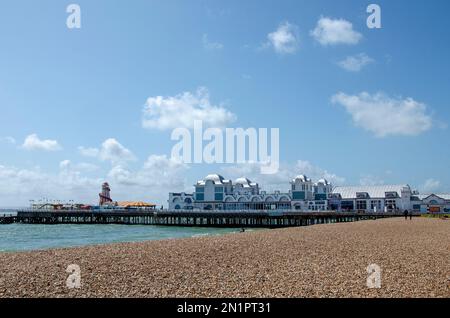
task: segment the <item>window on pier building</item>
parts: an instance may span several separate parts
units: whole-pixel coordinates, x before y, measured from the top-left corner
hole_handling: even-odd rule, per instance
[[[385,200],[385,206],[386,206],[388,210],[396,210],[397,208],[396,204],[396,200]]]
[[[371,210],[374,210],[376,208],[377,211],[380,211],[381,209],[381,200],[372,200],[371,203]]]
[[[292,191],[293,200],[304,200],[305,198],[305,192],[301,191],[294,191],[293,193]]]
[[[204,201],[204,194],[202,193],[196,193],[195,197],[196,201]]]
[[[224,192],[224,188],[222,187],[215,187],[215,193],[223,193]]]
[[[357,210],[366,210],[367,208],[367,201],[365,200],[357,200],[356,205]]]
[[[339,204],[337,203],[331,203],[330,206],[330,210],[334,211],[339,210]]]
[[[326,196],[327,197],[325,193],[317,193],[313,196],[315,196],[315,200],[326,200]]]
[[[204,189],[205,190],[203,186],[201,187],[196,187],[196,192],[199,193],[204,193]]]
[[[223,193],[215,193],[215,201],[223,201]]]
[[[354,210],[354,202],[352,201],[342,201],[341,204],[341,209],[345,211],[349,211]]]

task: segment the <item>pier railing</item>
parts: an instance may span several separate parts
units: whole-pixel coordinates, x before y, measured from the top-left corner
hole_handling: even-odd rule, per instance
[[[403,216],[403,213],[391,213],[373,212],[369,213],[324,211],[310,212],[304,212],[280,210],[251,210],[229,211],[225,210],[205,211],[181,210],[99,210],[29,210],[19,210],[16,216],[0,219],[0,223],[52,224],[119,224],[142,225],[186,226],[209,227],[255,227],[272,228],[302,226],[317,224],[344,222]]]
[[[295,215],[350,215],[354,214],[363,215],[373,215],[396,216],[402,216],[405,214],[401,211],[383,212],[372,212],[350,211],[334,211],[330,210],[324,211],[298,211],[290,209],[257,210],[248,210],[244,209],[240,210],[182,210],[178,209],[176,210],[132,209],[109,209],[97,210],[75,209],[63,209],[59,210],[55,209],[23,209],[16,211],[19,213],[33,213],[37,214],[48,213],[57,214],[70,213],[74,214],[79,213],[88,214],[92,213],[97,214],[120,214],[125,213],[129,215],[140,214],[156,214],[160,215],[171,214],[187,214],[191,215],[194,214],[205,215],[224,214],[228,215],[245,214],[272,214]],[[421,213],[416,213],[413,215],[418,215]]]

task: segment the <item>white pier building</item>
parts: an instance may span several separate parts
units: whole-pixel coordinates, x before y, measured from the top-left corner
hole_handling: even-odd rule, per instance
[[[316,211],[349,211],[372,212],[401,212],[405,210],[425,213],[430,212],[450,212],[450,194],[437,194],[419,195],[418,191],[413,191],[408,184],[369,186],[339,186],[333,187],[331,183],[324,179],[314,182],[305,175],[299,175],[290,181],[290,190],[286,192],[274,191],[269,193],[261,190],[258,184],[244,177],[239,178],[234,181],[228,180],[217,174],[212,174],[199,181],[194,185],[195,191],[191,193],[169,193],[169,210],[225,210],[229,211],[252,210],[303,211],[307,212]]]

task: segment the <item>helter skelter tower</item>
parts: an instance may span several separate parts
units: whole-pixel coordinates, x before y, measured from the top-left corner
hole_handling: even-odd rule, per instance
[[[109,203],[113,202],[110,196],[110,187],[108,183],[106,182],[102,184],[102,191],[103,192],[99,193],[99,205],[101,206],[105,204],[105,203]]]

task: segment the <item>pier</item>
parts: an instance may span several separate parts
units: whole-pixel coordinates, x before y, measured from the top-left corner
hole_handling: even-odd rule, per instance
[[[344,222],[351,222],[374,219],[396,217],[403,217],[403,214],[395,213],[368,213],[346,212],[305,212],[283,211],[171,211],[164,210],[160,211],[133,211],[125,210],[103,211],[70,210],[58,211],[52,210],[44,211],[23,210],[25,211],[18,211],[16,216],[0,216],[0,224],[20,223],[25,224],[115,224],[138,225],[180,226],[201,227],[242,228],[276,228],[306,226],[316,224],[320,224]]]
[[[4,215],[0,216],[0,224],[11,224],[16,222],[16,218],[15,216],[7,215]]]

